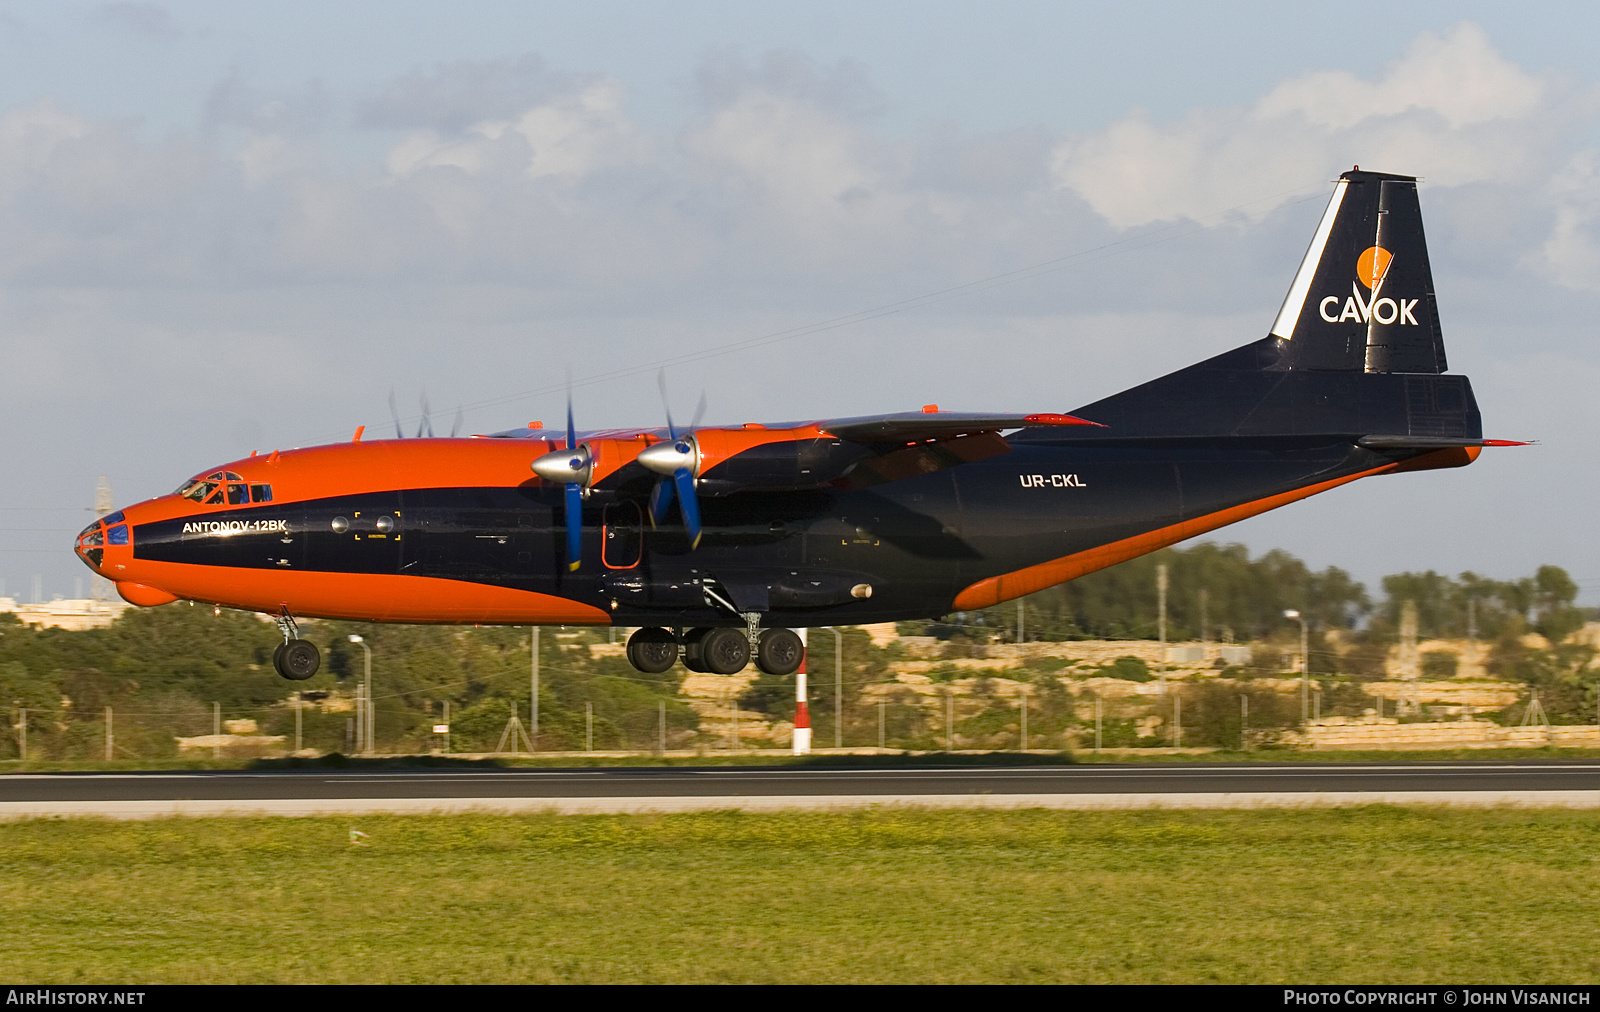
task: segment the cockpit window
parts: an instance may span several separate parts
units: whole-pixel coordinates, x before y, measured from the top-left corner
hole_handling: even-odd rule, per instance
[[[177,491],[176,495],[209,505],[240,505],[273,501],[271,486],[266,484],[247,484],[241,476],[233,472],[220,471],[186,481]]]
[[[188,484],[181,493],[184,497],[203,502],[218,488],[218,483],[205,480],[195,480]]]

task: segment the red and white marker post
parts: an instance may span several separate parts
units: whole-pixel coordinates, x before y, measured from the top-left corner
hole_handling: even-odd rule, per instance
[[[795,755],[806,755],[811,753],[812,731],[808,708],[807,665],[807,628],[801,628],[797,630],[802,642],[802,654],[799,668],[796,673],[796,708],[791,752]]]

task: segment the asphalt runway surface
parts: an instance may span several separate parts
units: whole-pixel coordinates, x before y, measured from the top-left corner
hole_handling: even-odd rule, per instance
[[[1485,806],[1600,807],[1600,764],[1474,761],[1386,763],[1097,764],[1001,768],[907,767],[893,769],[761,767],[518,769],[497,770],[193,771],[188,772],[17,774],[0,776],[0,818],[77,815],[123,818],[225,814],[289,815],[473,811],[570,813],[713,810],[846,809],[885,805],[932,807],[1101,809],[1120,808],[1247,808],[1409,803]]]

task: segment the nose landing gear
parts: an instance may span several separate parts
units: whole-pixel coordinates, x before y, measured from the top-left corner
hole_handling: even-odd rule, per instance
[[[298,627],[286,606],[275,619],[285,638],[285,642],[276,647],[273,654],[273,665],[278,674],[289,680],[305,680],[311,678],[320,669],[320,652],[314,643],[298,638]]]
[[[292,680],[303,680],[311,678],[320,669],[320,653],[317,647],[309,641],[298,639],[293,639],[275,649],[273,659],[274,667],[282,677]]]

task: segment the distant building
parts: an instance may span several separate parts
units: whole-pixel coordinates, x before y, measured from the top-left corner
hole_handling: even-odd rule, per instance
[[[131,606],[120,600],[62,599],[41,603],[19,604],[13,599],[0,596],[0,612],[14,612],[23,624],[60,628],[76,631],[107,627]]]

